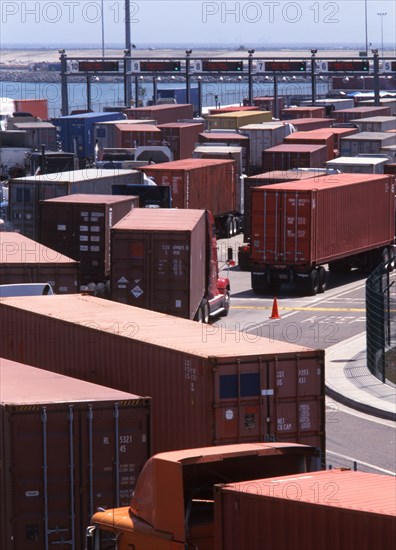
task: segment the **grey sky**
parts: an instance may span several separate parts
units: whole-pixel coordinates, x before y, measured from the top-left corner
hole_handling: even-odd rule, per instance
[[[258,44],[264,47],[270,47],[281,44],[309,44],[313,47],[325,43],[341,46],[349,44],[365,45],[365,8],[367,5],[367,18],[368,40],[375,47],[379,47],[381,42],[381,23],[382,19],[384,43],[394,48],[396,43],[396,2],[392,0],[306,0],[290,1],[276,0],[227,2],[192,0],[152,0],[131,1],[131,41],[137,45],[178,44],[187,47],[194,44],[221,45]],[[102,25],[101,14],[103,5],[105,44],[123,46],[124,42],[124,0],[2,0],[0,4],[1,16],[1,46],[27,44],[31,46],[54,45],[59,47],[76,44],[101,45]],[[387,13],[382,18],[377,13]]]

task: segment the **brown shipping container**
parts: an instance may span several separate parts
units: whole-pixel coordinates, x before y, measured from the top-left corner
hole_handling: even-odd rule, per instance
[[[94,133],[95,139],[102,148],[116,148],[116,132],[117,130],[116,125],[128,125],[131,127],[132,124],[139,124],[143,123],[145,124],[156,125],[156,120],[146,120],[142,121],[136,120],[119,120],[115,121],[106,121],[102,122],[94,123]]]
[[[167,123],[169,124],[158,125],[158,127],[161,131],[162,142],[166,142],[172,151],[174,160],[178,160],[187,158],[191,158],[195,147],[199,139],[199,135],[204,129],[204,123]]]
[[[363,118],[361,119],[351,120],[351,122],[356,124],[359,128],[359,132],[385,132],[391,130],[396,131],[396,116],[375,116],[373,117]]]
[[[326,109],[322,106],[313,106],[309,107],[305,106],[306,107],[295,107],[285,108],[281,110],[280,116],[281,120],[287,120],[303,118],[324,118],[326,114]]]
[[[325,145],[327,149],[327,156],[326,161],[334,158],[334,153],[335,145],[334,134],[329,132],[326,130],[312,130],[314,131],[296,132],[286,136],[284,140],[285,144],[308,144]]]
[[[384,165],[384,173],[387,174],[396,174],[396,163],[391,163]]]
[[[343,137],[355,134],[359,132],[359,128],[344,128],[331,127],[327,128],[322,128],[315,130],[307,130],[319,135],[320,134],[323,136],[328,136],[332,135],[334,140],[334,149],[339,151],[340,143],[340,139]],[[300,134],[303,134],[305,130],[297,132]]]
[[[379,101],[381,107],[387,107],[389,108],[389,112],[387,116],[392,116],[396,115],[396,98],[392,97],[381,97]],[[376,104],[375,103],[374,99],[369,100],[365,99],[365,100],[358,101],[358,107],[364,107],[373,106]]]
[[[335,118],[302,118],[298,119],[293,119],[291,122],[297,131],[304,131],[317,130],[323,128],[329,128],[335,122]]]
[[[237,203],[235,169],[235,164],[233,160],[202,159],[185,159],[177,161],[144,167],[142,169],[148,176],[153,178],[157,185],[170,185],[172,195],[172,204],[173,208],[205,209],[210,210],[214,216],[236,209]]]
[[[280,171],[272,171],[245,178],[244,182],[244,240],[246,241],[251,238],[251,189],[255,187],[290,181],[303,180],[318,177],[314,172],[292,171],[294,170],[286,171],[278,170]]]
[[[277,97],[277,104],[278,108],[276,113],[275,102],[275,97],[253,97],[253,105],[262,109],[267,110],[272,112],[273,116],[279,116],[280,111],[284,106],[284,97]],[[244,103],[249,101],[248,99],[244,99]]]
[[[221,326],[207,325],[86,295],[35,297],[30,299],[0,298],[0,315],[2,323],[2,348],[4,357],[119,389],[152,397],[153,452],[214,445],[274,440],[307,444],[320,448],[324,461],[325,441],[324,375],[324,350],[314,350],[290,343],[272,340],[265,334],[246,337],[245,333],[229,331],[225,335]]]
[[[368,106],[366,107],[356,107],[349,109],[345,109],[334,111],[332,116],[340,123],[344,123],[349,122],[355,119],[358,119],[376,116],[390,116],[390,108],[385,106]]]
[[[257,107],[255,106],[230,106],[228,107],[216,108],[212,108],[208,110],[208,111],[210,115],[215,114],[222,114],[236,112],[240,112],[257,111]]]
[[[393,241],[395,224],[394,197],[394,187],[390,176],[365,174],[348,174],[344,173],[296,182],[282,183],[264,187],[256,187],[252,189],[252,213],[251,217],[252,245],[251,254],[252,260],[272,265],[277,264],[298,266],[306,266],[323,263],[386,245]]]
[[[0,284],[39,283],[50,283],[56,294],[68,294],[78,292],[79,288],[79,267],[78,262],[54,250],[15,232],[0,232]]]
[[[52,124],[48,122],[23,122],[19,123],[14,123],[13,126],[16,130],[20,130],[26,132],[26,142],[27,146],[33,149],[39,149],[39,151],[44,144],[45,149],[56,151],[58,147],[56,132],[56,127]]]
[[[205,116],[205,122],[206,126],[209,130],[214,129],[228,129],[237,130],[242,126],[250,124],[258,124],[264,122],[272,122],[272,111],[259,111],[235,112],[221,114],[209,115]]]
[[[152,119],[157,121],[157,124],[165,124],[171,122],[176,122],[183,119],[192,119],[194,109],[192,104],[167,104],[165,105],[157,105],[146,107],[140,107],[128,109],[124,111],[128,119]]]
[[[389,550],[395,537],[395,517],[396,511],[395,482],[392,476],[339,469],[255,480],[216,487],[214,508],[215,524],[215,550],[260,550],[264,548],[278,550]]]
[[[206,212],[201,210],[167,209],[136,209],[131,212],[112,228],[111,233],[112,264],[111,269],[111,298],[115,301],[189,319],[193,319],[205,294],[206,284]]]
[[[27,112],[36,117],[40,117],[42,121],[48,120],[48,99],[14,99],[15,112]]]
[[[262,165],[263,171],[270,171],[279,170],[286,171],[293,168],[323,168],[327,160],[327,146],[306,144],[288,144],[288,143],[265,149],[262,154]]]
[[[0,545],[3,550],[41,550],[52,547],[84,549],[85,532],[92,514],[98,507],[111,508],[130,505],[136,481],[150,453],[150,399],[119,391],[0,358],[1,399],[0,406],[1,439],[0,444],[1,461],[0,482],[1,511],[0,516]]]
[[[156,126],[148,124],[123,124],[117,125],[116,123],[114,133],[115,148],[133,148],[141,146],[160,146],[162,143],[162,133]]]
[[[135,196],[125,196],[75,194],[40,202],[40,242],[45,245],[80,262],[79,266],[80,278],[80,285],[87,285],[91,282],[103,282],[110,274],[110,228],[119,221],[134,208],[139,208],[139,198]]]

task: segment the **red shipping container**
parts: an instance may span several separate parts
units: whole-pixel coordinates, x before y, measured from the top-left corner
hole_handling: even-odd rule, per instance
[[[30,299],[0,298],[0,312],[4,328],[2,335],[2,352],[4,357],[104,385],[152,397],[153,452],[234,443],[265,441],[296,442],[321,448],[323,461],[325,453],[324,352],[270,339],[266,334],[246,337],[243,333],[230,331],[225,335],[221,328],[85,295],[55,296],[49,297],[34,297]]]
[[[111,298],[115,301],[193,320],[206,290],[206,246],[207,240],[206,213],[202,210],[166,209],[136,209],[125,217],[111,229],[112,264],[111,269]]]
[[[15,112],[20,112],[29,113],[34,116],[39,117],[41,120],[46,121],[48,120],[48,99],[14,99]]]
[[[1,437],[0,442],[0,496],[2,504],[0,514],[0,545],[3,550],[25,549],[40,550],[52,547],[85,548],[85,532],[91,516],[99,506],[106,508],[129,505],[137,479],[150,454],[150,399],[119,391],[0,358],[1,399],[0,412]]]
[[[377,116],[390,116],[390,107],[380,106],[376,107],[372,106],[367,107],[356,107],[349,109],[338,110],[333,112],[333,116],[337,122],[341,123],[345,123],[349,122],[354,119],[358,119]]]
[[[162,133],[156,126],[147,124],[115,124],[114,135],[115,148],[133,148],[141,146],[160,146],[162,143]]]
[[[203,159],[186,159],[182,160],[142,167],[142,169],[148,176],[153,178],[157,185],[170,185],[172,194],[172,207],[177,208],[200,209],[210,210],[214,216],[237,209],[235,162],[231,160]]]
[[[157,124],[163,124],[171,122],[176,122],[180,120],[193,119],[194,113],[193,115],[194,108],[192,104],[166,104],[164,105],[155,105],[147,107],[140,107],[128,109],[124,111],[128,119],[151,119],[156,120]]]
[[[332,135],[334,140],[334,148],[336,152],[339,151],[341,138],[347,136],[355,134],[359,132],[359,128],[343,128],[331,127],[329,128],[321,128],[317,130],[311,130],[319,135],[328,136]],[[302,132],[297,132],[300,133]]]
[[[292,133],[285,137],[284,142],[287,144],[310,144],[325,145],[327,149],[327,160],[333,159],[335,155],[334,153],[335,145],[334,134],[326,130],[312,130],[314,131],[296,132]]]
[[[265,548],[276,550],[390,550],[395,536],[395,525],[396,505],[394,477],[390,476],[346,470],[329,470],[255,480],[216,486],[214,510],[215,538],[214,549],[219,550],[261,550]]]
[[[274,117],[276,114],[278,117],[284,106],[284,97],[277,97],[277,104],[278,108],[276,113],[275,104],[275,98],[271,96],[267,97],[253,97],[253,105],[260,108],[260,109],[272,111]],[[248,99],[244,99],[244,103],[249,101]]]
[[[300,118],[298,119],[294,119],[289,122],[294,126],[297,131],[306,131],[317,130],[323,128],[328,128],[335,122],[335,118]]]
[[[327,146],[320,145],[300,144],[283,144],[269,148],[263,151],[262,162],[263,171],[270,171],[279,170],[286,171],[293,168],[323,168],[327,160]]]
[[[285,108],[281,110],[280,116],[281,120],[287,120],[305,118],[324,118],[326,114],[326,110],[324,106],[314,106],[310,107],[295,107]]]
[[[56,293],[74,293],[79,291],[79,267],[78,262],[54,250],[15,232],[0,232],[0,284],[37,283],[50,283]]]
[[[270,265],[278,264],[303,267],[323,264],[333,260],[387,245],[393,241],[395,224],[394,197],[394,188],[390,176],[363,174],[350,174],[345,173],[306,180],[253,188],[251,224],[252,237],[251,260]]]
[[[47,200],[40,203],[40,242],[49,247],[78,261],[79,262],[80,284],[85,285],[92,283],[104,282],[110,274],[110,228],[119,221],[134,208],[139,208],[139,198],[135,196],[74,194]]]
[[[162,143],[168,145],[172,151],[174,160],[178,160],[187,158],[191,158],[196,144],[199,140],[199,135],[204,129],[204,123],[166,123],[168,124],[158,125],[158,127],[162,133]]]

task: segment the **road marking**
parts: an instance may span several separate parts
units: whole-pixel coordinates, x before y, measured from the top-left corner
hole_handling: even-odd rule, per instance
[[[369,463],[364,462],[348,456],[330,451],[326,451],[328,455],[329,454],[340,457],[349,461],[358,463],[356,464],[358,465],[362,465],[379,471],[388,475],[390,475],[394,476],[395,472],[381,468]]]
[[[358,308],[341,308],[307,307],[289,307],[281,306],[280,307],[278,303],[278,310],[287,311],[315,311],[338,312],[366,312],[366,309]],[[245,306],[231,305],[232,309],[246,309],[267,310],[271,310],[273,305],[265,306]]]

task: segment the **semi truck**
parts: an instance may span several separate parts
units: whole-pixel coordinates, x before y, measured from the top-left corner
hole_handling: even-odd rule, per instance
[[[127,304],[202,322],[209,323],[211,317],[227,315],[230,307],[230,280],[226,277],[220,277],[218,263],[214,220],[210,211],[200,210],[170,209],[137,209],[131,211],[111,228],[111,298],[116,301]]]
[[[250,249],[251,283],[254,294],[270,290],[277,293],[283,283],[296,285],[301,292],[312,296],[327,289],[327,265],[330,272],[346,272],[355,267],[369,272],[380,263],[394,258],[395,212],[395,185],[391,175],[353,174],[342,173],[305,180],[251,188],[251,232]]]
[[[264,478],[276,475],[299,474],[316,471],[320,469],[316,451],[313,447],[291,443],[252,443],[215,447],[190,449],[154,455],[147,461],[137,482],[130,506],[96,512],[92,518],[92,524],[87,529],[86,550],[128,550],[183,550],[187,549],[214,550],[214,485],[220,483],[245,481],[259,475]]]

